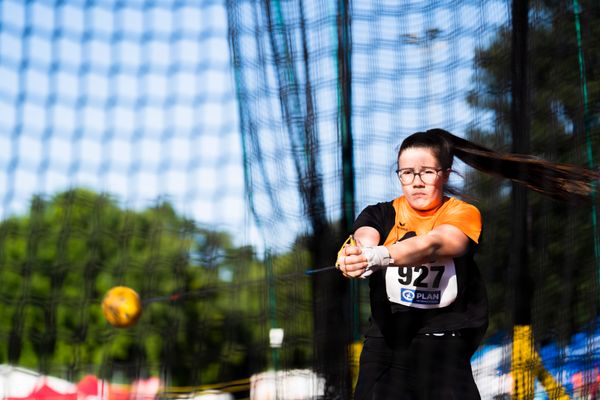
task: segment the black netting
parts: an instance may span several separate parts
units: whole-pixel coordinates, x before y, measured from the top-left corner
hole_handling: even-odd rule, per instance
[[[306,397],[351,398],[356,358],[369,313],[367,281],[347,281],[333,271],[307,275],[304,271],[331,266],[356,214],[368,204],[390,200],[401,192],[394,171],[399,143],[412,132],[438,127],[497,150],[522,152],[553,161],[568,162],[595,169],[600,134],[600,8],[595,1],[335,1],[84,1],[0,1],[0,276],[0,395],[19,398],[14,381],[18,373],[52,375],[76,384],[93,374],[124,396],[160,382],[159,396],[168,398],[209,390],[229,393],[236,398],[292,398],[285,388],[292,376],[302,380]],[[488,285],[491,316],[487,337],[472,362],[483,399],[508,398],[521,368],[510,364],[514,325],[532,327],[534,345],[545,367],[525,370],[537,373],[536,399],[550,391],[544,370],[573,398],[595,398],[598,379],[597,317],[600,248],[596,197],[589,203],[557,202],[457,164],[450,183],[482,211],[485,232],[477,260]],[[107,324],[100,307],[104,294],[115,285],[135,288],[144,303],[141,317],[132,327],[120,329]],[[281,348],[272,342],[279,331],[284,333]]]

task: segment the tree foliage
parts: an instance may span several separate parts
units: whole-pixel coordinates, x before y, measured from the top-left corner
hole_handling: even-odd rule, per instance
[[[580,1],[580,24],[581,42],[577,41],[577,29],[573,3],[550,1],[532,2],[529,38],[529,83],[531,143],[532,155],[555,161],[590,166],[589,149],[597,154],[600,143],[600,125],[597,120],[600,107],[600,3],[592,1]],[[539,338],[561,337],[566,339],[575,331],[588,328],[597,316],[598,261],[593,254],[594,227],[591,220],[592,204],[560,203],[532,193],[529,197],[530,267],[534,291],[533,308],[533,323]],[[484,239],[478,259],[488,282],[492,313],[491,333],[510,327],[513,286],[507,270],[510,235],[510,183],[471,171],[467,177],[468,192],[475,197],[484,217]],[[468,134],[470,139],[498,150],[510,151],[510,86],[511,32],[509,27],[502,28],[488,45],[477,50],[475,60],[478,72],[475,90],[467,97],[471,106],[494,115],[491,125],[473,127]],[[585,76],[588,97],[586,105],[582,94]],[[557,318],[558,309],[562,317]]]
[[[282,362],[291,367],[306,363],[311,348],[305,339],[310,331],[309,306],[307,281],[297,279],[302,251],[270,257],[272,273],[268,276],[265,265],[252,247],[236,247],[228,234],[204,228],[177,214],[171,205],[163,202],[139,211],[124,209],[108,196],[81,189],[73,189],[46,199],[38,196],[32,199],[29,214],[8,218],[0,223],[0,331],[4,345],[0,350],[0,362],[8,362],[71,378],[92,372],[113,380],[127,381],[134,377],[160,374],[172,384],[186,385],[217,382],[246,377],[267,367],[272,362],[267,332],[274,323],[288,331],[289,350],[282,354]],[[135,326],[125,329],[114,328],[106,323],[99,304],[107,290],[118,285],[128,286],[137,291],[143,300],[159,299],[145,304],[141,318]]]

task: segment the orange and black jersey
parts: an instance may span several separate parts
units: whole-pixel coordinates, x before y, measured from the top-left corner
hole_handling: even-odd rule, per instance
[[[481,219],[479,211],[473,206],[455,198],[445,197],[441,206],[434,210],[420,213],[409,206],[404,195],[392,201],[371,205],[364,209],[354,223],[353,232],[364,225],[378,230],[380,237],[380,245],[394,243],[416,235],[422,235],[443,224],[450,224],[457,227],[470,239],[468,252],[461,257],[449,258],[445,264],[435,265],[431,264],[408,267],[390,267],[376,272],[369,278],[372,325],[366,336],[383,336],[398,340],[409,339],[415,334],[474,328],[484,328],[487,324],[487,299],[484,285],[477,266],[473,259],[479,242],[481,231]],[[446,277],[441,279],[440,270],[445,271]],[[441,281],[444,287],[439,289]]]
[[[386,237],[385,244],[390,244],[400,240],[405,233],[409,232],[413,232],[417,235],[424,235],[439,225],[449,224],[458,228],[475,243],[479,242],[482,226],[480,214],[476,207],[465,202],[455,198],[445,197],[440,207],[433,210],[425,211],[419,211],[412,208],[404,196],[400,196],[391,202],[394,209],[394,225],[389,229],[389,233],[380,237]]]

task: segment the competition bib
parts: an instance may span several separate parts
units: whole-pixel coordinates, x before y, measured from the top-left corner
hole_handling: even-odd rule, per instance
[[[457,285],[456,270],[453,258],[449,257],[430,263],[425,263],[421,265],[412,267],[388,267],[385,272],[386,282],[386,290],[389,301],[406,306],[424,309],[432,309],[446,307],[456,299],[458,291]]]

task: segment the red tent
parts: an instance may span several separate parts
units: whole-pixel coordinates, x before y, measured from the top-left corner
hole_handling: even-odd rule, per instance
[[[80,400],[90,396],[94,397],[101,400],[130,400],[130,392],[128,384],[123,386],[110,384],[106,381],[98,379],[95,375],[85,375],[77,385],[77,391]]]
[[[80,381],[77,385],[77,394],[85,396],[96,396],[96,397],[104,395],[107,390],[108,392],[108,385],[106,382],[99,380],[96,376],[92,375],[85,375]]]
[[[9,397],[4,400],[77,400],[77,392],[62,393],[55,391],[44,382],[43,384],[35,388],[29,395],[25,397],[13,398]]]

